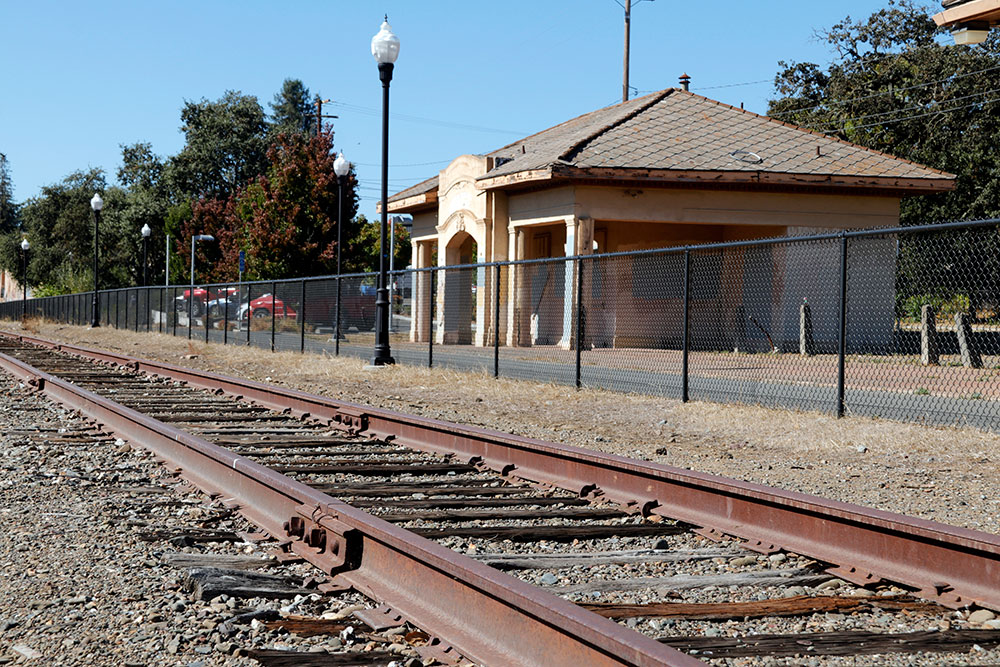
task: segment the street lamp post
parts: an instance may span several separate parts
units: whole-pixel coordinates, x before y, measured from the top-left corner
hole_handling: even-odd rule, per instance
[[[26,317],[27,283],[27,273],[28,251],[30,247],[29,241],[25,238],[24,238],[21,243],[23,265],[22,282],[23,293],[22,306],[22,322]]]
[[[94,288],[92,302],[92,316],[91,327],[95,328],[100,326],[99,315],[99,299],[98,292],[99,288],[98,275],[98,250],[100,213],[103,207],[104,202],[99,193],[95,193],[90,202],[92,210],[94,211],[94,253],[93,280]]]
[[[151,228],[145,223],[141,229],[142,243],[142,285],[146,300],[145,316],[144,317],[147,321],[147,332],[149,328],[150,294],[150,290],[145,289],[148,284],[148,243],[151,232]],[[139,319],[137,315],[136,322],[136,328],[138,329],[139,323]],[[137,298],[137,308],[138,306],[138,296]]]
[[[192,335],[193,304],[195,296],[195,245],[197,241],[215,241],[213,235],[193,235],[191,243],[190,285],[188,299],[188,338],[190,339]],[[207,298],[206,300],[206,311],[207,309]]]
[[[339,348],[341,333],[341,269],[342,227],[345,215],[344,194],[344,188],[351,166],[350,162],[346,160],[341,152],[334,162],[334,171],[338,179],[338,207],[337,230],[337,258],[336,262],[337,284],[336,316],[335,325],[335,355],[339,355]]]
[[[143,247],[142,260],[143,267],[142,276],[142,286],[146,287],[148,283],[148,263],[147,259],[148,255],[148,241],[151,234],[151,229],[148,224],[144,224],[141,231]]]
[[[389,310],[387,282],[387,271],[388,265],[386,237],[387,233],[388,125],[389,89],[395,62],[398,56],[400,45],[399,39],[392,31],[386,17],[385,21],[381,26],[380,30],[371,40],[371,51],[377,62],[383,88],[382,117],[381,207],[379,276],[376,297],[376,330],[375,353],[371,363],[376,366],[395,364],[390,349],[388,326],[389,322]]]

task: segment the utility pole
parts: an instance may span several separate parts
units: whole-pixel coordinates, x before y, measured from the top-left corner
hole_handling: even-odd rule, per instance
[[[630,93],[629,78],[630,52],[630,31],[632,0],[624,0],[624,4],[619,0],[614,1],[624,9],[624,40],[623,73],[622,102],[628,102]],[[637,5],[646,0],[636,0],[635,4]],[[651,2],[654,0],[647,0]]]
[[[630,49],[630,24],[631,0],[624,0],[624,46],[623,69],[623,79],[622,102],[627,102],[629,98],[629,71]]]
[[[333,99],[320,99],[318,95],[316,100],[314,103],[316,107],[316,129],[317,137],[322,131],[322,122],[323,118],[335,119],[339,117],[335,115],[328,115],[324,116],[322,113],[322,107],[324,103],[331,102]]]

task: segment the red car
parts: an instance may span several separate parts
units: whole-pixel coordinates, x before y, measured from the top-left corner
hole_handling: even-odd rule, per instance
[[[242,320],[246,318],[249,312],[250,317],[257,318],[270,318],[273,311],[276,318],[286,318],[295,319],[297,315],[296,311],[279,299],[270,294],[265,294],[247,303],[241,305],[238,317]]]

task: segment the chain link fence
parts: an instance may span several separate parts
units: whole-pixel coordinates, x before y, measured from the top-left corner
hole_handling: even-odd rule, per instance
[[[390,343],[396,363],[462,370],[512,378],[715,402],[738,403],[1000,429],[1000,222],[993,220],[689,246],[652,250],[395,271],[390,276]],[[96,312],[101,326],[182,336],[197,341],[372,359],[375,343],[376,273],[277,281],[109,290],[98,293]],[[95,315],[93,292],[0,303],[0,317],[37,316],[87,326]]]

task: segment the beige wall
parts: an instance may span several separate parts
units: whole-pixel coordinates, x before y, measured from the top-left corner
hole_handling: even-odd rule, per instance
[[[481,156],[460,156],[439,173],[438,210],[414,214],[413,243],[428,264],[432,246],[438,249],[437,264],[442,267],[467,261],[480,262],[589,254],[595,242],[600,253],[752,239],[835,230],[898,225],[899,197],[851,195],[639,188],[587,185],[565,185],[541,190],[506,193],[479,191],[474,180],[488,171],[492,160]],[[560,267],[526,267],[504,272],[499,322],[493,323],[494,272],[482,270],[475,276],[452,272],[439,274],[434,335],[439,342],[488,343],[499,326],[507,345],[554,344],[572,346],[569,318],[573,310],[575,265]],[[632,258],[622,258],[612,274],[584,276],[588,315],[587,345],[658,345],[679,334],[679,318],[646,318],[647,312],[678,313],[680,305],[674,293],[642,295],[635,282],[650,279]],[[747,285],[742,251],[726,253],[718,266],[719,288],[713,296],[693,305],[706,320],[717,320],[719,338],[739,346],[742,335],[734,321],[746,319],[740,305],[745,289],[772,295],[777,320],[802,297],[784,294],[802,279],[800,262],[792,261],[787,268],[784,250],[773,253],[771,285]],[[423,340],[430,312],[415,315],[413,339]],[[461,313],[446,304],[447,296],[461,294],[466,304]],[[476,257],[466,257],[469,237],[475,241]],[[477,287],[473,304],[469,303],[473,278]],[[788,332],[775,332],[775,338],[787,338]]]

